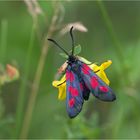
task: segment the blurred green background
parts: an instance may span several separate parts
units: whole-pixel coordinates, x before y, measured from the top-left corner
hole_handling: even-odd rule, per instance
[[[140,77],[140,65],[139,61],[140,47],[140,1],[102,1],[32,1],[25,0],[23,1],[0,1],[0,65],[5,66],[6,64],[10,64],[14,66],[20,71],[20,79],[0,86],[0,138],[79,138],[140,138],[140,95],[139,91]],[[106,72],[111,82],[110,86],[115,91],[117,98],[116,102],[108,103],[102,102],[91,96],[88,102],[85,102],[81,113],[74,119],[69,119],[66,110],[65,101],[59,101],[57,97],[58,95],[58,90],[51,86],[58,68],[66,61],[59,54],[59,50],[47,42],[45,37],[51,37],[57,40],[65,49],[70,50],[71,46],[71,42],[69,34],[67,33],[63,35],[59,32],[63,29],[67,29],[67,25],[71,23],[76,23],[79,27],[79,22],[88,29],[88,32],[78,31],[79,30],[74,31],[75,41],[82,46],[82,51],[80,55],[93,62],[97,62],[100,64],[105,61],[111,59],[113,63]]]

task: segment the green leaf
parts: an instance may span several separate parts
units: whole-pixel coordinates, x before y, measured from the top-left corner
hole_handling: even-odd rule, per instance
[[[74,55],[78,55],[81,51],[81,46],[79,45],[77,46],[75,46],[74,51]]]
[[[74,55],[78,55],[81,51],[81,47],[82,46],[79,45],[75,46],[74,51]],[[67,55],[64,53],[60,53],[58,54],[64,58],[68,59],[68,55]],[[71,49],[70,54],[72,51]]]
[[[68,59],[68,55],[67,55],[64,53],[60,53],[58,54],[64,58]]]
[[[92,63],[83,57],[79,56],[78,55],[79,60],[87,64],[91,64]]]

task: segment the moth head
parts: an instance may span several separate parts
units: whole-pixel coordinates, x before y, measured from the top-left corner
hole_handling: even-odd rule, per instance
[[[72,63],[76,61],[77,60],[75,56],[71,55],[68,57],[68,63]]]
[[[50,38],[48,40],[52,42],[60,49],[66,54],[68,61],[72,61],[71,62],[75,61],[76,56],[75,58],[74,54],[74,50],[75,46],[73,34],[72,31],[73,33],[73,25],[70,29],[70,34],[72,42],[72,51],[69,53],[62,47],[54,40]]]

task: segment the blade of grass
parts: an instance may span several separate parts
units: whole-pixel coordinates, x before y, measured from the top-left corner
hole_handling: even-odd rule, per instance
[[[104,21],[107,28],[109,32],[109,34],[114,44],[114,46],[116,50],[116,55],[117,53],[119,60],[120,58],[120,62],[123,58],[123,55],[120,42],[119,39],[118,39],[113,27],[112,23],[106,9],[104,4],[101,0],[97,0],[97,3],[99,8]]]
[[[37,96],[40,84],[40,82],[42,75],[45,64],[46,56],[47,56],[49,47],[47,39],[48,37],[50,38],[52,36],[56,29],[57,25],[57,20],[59,16],[60,12],[60,4],[58,2],[54,2],[56,3],[54,14],[51,20],[50,26],[48,30],[47,36],[45,37],[43,46],[42,48],[40,57],[37,68],[35,75],[35,77],[33,81],[31,92],[30,96],[28,101],[27,108],[24,119],[23,124],[21,131],[20,138],[23,139],[23,138],[26,139],[28,135],[31,121],[34,108],[36,101]]]
[[[23,77],[19,90],[19,94],[17,106],[16,117],[16,126],[15,133],[15,137],[18,138],[20,130],[21,130],[22,120],[23,122],[24,110],[25,101],[26,93],[26,83],[29,81],[27,81],[28,79],[30,67],[30,62],[32,55],[35,37],[35,25],[33,24],[31,33],[30,38],[29,46],[27,51],[27,55],[24,68],[24,73],[22,77]]]
[[[131,84],[129,77],[129,72],[127,70],[127,66],[125,62],[124,55],[122,50],[122,46],[115,32],[111,21],[105,6],[103,2],[101,0],[97,0],[97,3],[98,5],[102,16],[105,24],[107,28],[111,39],[114,45],[114,47],[113,47],[115,51],[117,58],[119,61],[122,72],[121,73],[121,77],[118,78],[121,78],[123,82],[122,84],[123,84],[122,88],[128,86]],[[111,137],[116,136],[116,135],[118,132],[118,130],[121,130],[121,125],[122,127],[123,121],[121,120],[125,119],[123,117],[123,110],[121,110],[119,118],[118,118],[116,127],[111,130],[113,130],[111,136]],[[122,91],[124,89],[121,89],[121,90]]]
[[[120,66],[122,69],[121,77],[123,82],[123,84],[129,85],[130,83],[129,74],[127,68],[127,64],[125,62],[124,55],[122,50],[122,46],[116,34],[116,32],[115,32],[111,21],[105,6],[103,2],[101,1],[103,0],[98,0],[96,1],[99,8],[105,24],[107,28],[112,41],[114,45],[114,47],[113,47],[115,51],[115,52],[120,64]]]
[[[0,46],[0,61],[1,63],[5,62],[6,55],[7,41],[8,27],[8,21],[5,19],[3,19],[1,23],[1,33]]]

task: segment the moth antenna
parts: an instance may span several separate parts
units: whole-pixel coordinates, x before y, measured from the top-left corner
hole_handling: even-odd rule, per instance
[[[73,25],[70,30],[70,34],[72,41],[72,55],[74,54],[74,50],[75,44],[74,46],[75,42],[74,44],[74,39],[72,31],[73,31]]]
[[[54,40],[49,38],[48,40],[52,42],[64,52],[65,52],[65,54],[69,56],[68,52],[63,48]]]

